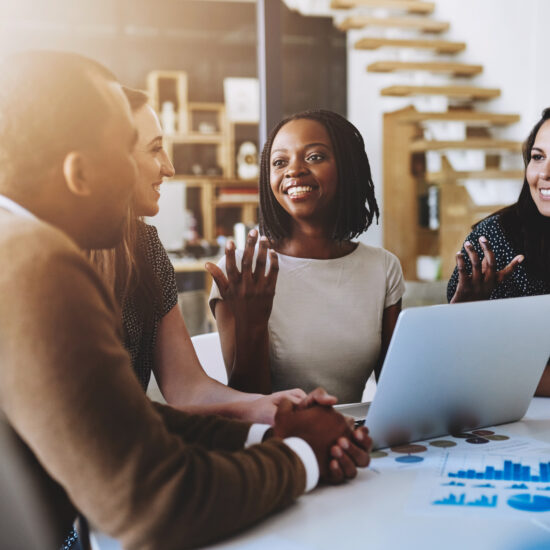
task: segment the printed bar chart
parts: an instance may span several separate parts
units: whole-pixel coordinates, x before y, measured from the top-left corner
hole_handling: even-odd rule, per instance
[[[470,502],[466,501],[466,496],[463,492],[458,498],[455,494],[451,494],[447,497],[439,500],[433,501],[433,505],[454,506],[471,506],[493,508],[497,506],[498,499],[497,495],[494,495],[490,498],[484,495],[483,495],[477,499],[469,501]]]
[[[456,472],[448,472],[448,477],[452,478],[467,479],[503,480],[512,481],[521,481],[544,482],[550,481],[550,462],[543,462],[539,463],[539,475],[531,475],[531,466],[523,465],[521,462],[515,463],[510,460],[504,460],[503,470],[498,470],[493,466],[487,466],[484,471],[477,471],[473,469],[459,470]]]

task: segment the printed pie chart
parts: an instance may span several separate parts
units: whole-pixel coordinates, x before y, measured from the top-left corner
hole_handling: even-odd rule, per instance
[[[421,462],[425,459],[424,458],[419,456],[413,455],[408,455],[404,456],[400,456],[396,458],[395,457],[395,461],[402,463],[407,463],[409,464],[414,463]]]
[[[540,495],[522,494],[518,494],[509,498],[507,502],[509,506],[518,510],[532,512],[546,512],[550,511],[550,497]]]

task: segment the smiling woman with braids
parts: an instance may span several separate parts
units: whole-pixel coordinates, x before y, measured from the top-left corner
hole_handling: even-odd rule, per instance
[[[280,122],[272,132],[262,151],[260,182],[260,240],[256,230],[250,231],[244,251],[236,251],[231,241],[219,266],[206,264],[215,281],[209,301],[218,325],[230,385],[244,391],[266,392],[294,387],[308,391],[320,385],[343,402],[360,401],[366,381],[373,370],[378,374],[400,310],[404,284],[400,265],[396,257],[383,249],[351,241],[365,231],[379,214],[369,163],[361,135],[351,123],[336,113],[320,110],[299,113]]]

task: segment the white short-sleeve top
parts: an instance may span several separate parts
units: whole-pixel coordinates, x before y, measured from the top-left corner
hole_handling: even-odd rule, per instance
[[[383,310],[400,301],[405,289],[401,267],[397,258],[386,250],[360,243],[352,252],[340,258],[324,260],[300,258],[278,254],[280,267],[272,310],[268,325],[272,382],[273,391],[298,387],[307,392],[321,385],[330,393],[337,396],[341,403],[359,401],[368,378],[372,372],[380,354]],[[217,299],[221,299],[217,286],[213,284],[209,300],[212,310]],[[239,268],[242,260],[242,251],[237,251],[236,258]],[[225,257],[218,264],[225,273]]]

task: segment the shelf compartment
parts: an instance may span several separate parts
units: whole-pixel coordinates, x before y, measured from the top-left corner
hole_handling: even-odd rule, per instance
[[[191,102],[188,105],[188,133],[194,135],[217,135],[221,137],[227,135],[227,123],[225,107],[223,103]],[[201,122],[212,126],[216,129],[211,132],[200,131]]]
[[[147,89],[151,99],[152,106],[158,114],[161,112],[163,103],[169,101],[173,103],[177,119],[177,128],[179,132],[187,132],[188,128],[188,77],[186,71],[168,70],[156,70],[148,73],[147,78]]]

